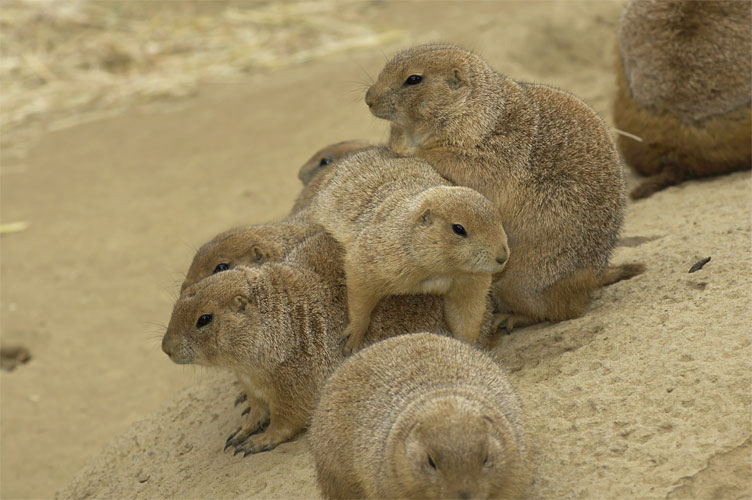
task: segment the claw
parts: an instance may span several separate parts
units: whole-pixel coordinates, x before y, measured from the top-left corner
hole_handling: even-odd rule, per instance
[[[228,447],[232,446],[231,445],[231,441],[235,436],[241,429],[241,427],[240,427],[228,437],[225,444],[224,451],[226,451]]]
[[[247,449],[241,447],[237,447],[233,455],[234,456],[241,452],[245,452],[244,455],[245,456],[250,452],[245,450]]]
[[[241,414],[241,416],[245,416],[245,415],[249,414],[250,410],[250,407],[247,407]]]
[[[234,405],[236,407],[241,403],[246,401],[247,400],[247,396],[245,392],[240,393],[235,400]]]
[[[245,443],[250,436],[250,434],[246,434],[248,435],[236,437],[231,443],[231,445],[237,447]]]

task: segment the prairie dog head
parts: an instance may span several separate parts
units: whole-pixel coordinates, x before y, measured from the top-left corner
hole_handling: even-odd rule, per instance
[[[426,190],[417,199],[410,217],[413,219],[409,227],[414,254],[424,257],[421,263],[439,269],[455,269],[462,272],[473,273],[496,273],[503,269],[509,257],[507,238],[498,209],[485,197],[471,188],[456,186],[438,186]]]
[[[316,176],[320,173],[328,170],[330,165],[355,152],[368,148],[370,144],[364,141],[354,140],[350,140],[329,145],[318,151],[305,162],[298,172],[298,177],[305,186]]]
[[[241,265],[246,266],[256,266],[268,261],[277,261],[282,259],[282,251],[275,242],[278,229],[271,225],[260,225],[234,228],[219,234],[211,240],[200,247],[193,259],[181,288],[181,292],[206,277],[216,273],[229,270]]]
[[[165,334],[162,341],[162,349],[176,364],[187,364],[191,363],[209,366],[227,366],[239,362],[240,354],[249,351],[252,346],[254,333],[254,324],[259,324],[258,318],[259,312],[253,299],[252,284],[258,277],[258,271],[252,268],[240,267],[213,275],[185,289],[181,294],[175,305]]]
[[[460,396],[449,395],[418,403],[419,407],[414,411],[408,411],[396,421],[388,439],[386,457],[391,478],[400,491],[410,498],[441,498],[468,499],[497,498],[498,493],[502,490],[506,475],[517,473],[515,464],[510,464],[509,471],[505,467],[508,461],[506,453],[517,449],[507,450],[503,430],[500,434],[497,419],[502,418],[494,414],[486,414],[479,405]]]
[[[484,116],[490,107],[485,96],[488,85],[484,84],[497,76],[491,67],[482,59],[473,53],[449,44],[429,44],[415,47],[401,52],[388,62],[366,94],[365,101],[374,116],[392,121],[409,132],[430,135],[449,131],[459,125],[458,121],[481,124],[493,118]]]

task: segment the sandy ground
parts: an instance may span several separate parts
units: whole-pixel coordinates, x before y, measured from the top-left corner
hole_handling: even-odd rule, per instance
[[[28,346],[34,359],[14,371],[0,373],[2,393],[0,470],[2,498],[80,497],[145,498],[314,497],[313,469],[303,436],[270,452],[241,459],[222,452],[225,437],[237,427],[241,409],[231,407],[238,389],[229,375],[171,364],[158,345],[178,288],[195,248],[222,229],[284,217],[300,187],[295,172],[310,154],[324,144],[350,138],[384,140],[387,126],[371,116],[362,101],[363,90],[391,52],[415,43],[446,39],[479,51],[498,69],[516,78],[549,83],[576,93],[609,120],[615,25],[621,2],[559,2],[379,3],[372,11],[375,23],[405,30],[404,39],[388,47],[336,55],[314,63],[254,76],[241,83],[203,86],[195,97],[164,109],[134,109],[118,117],[45,135],[31,152],[24,167],[2,177],[2,222],[30,221],[27,231],[2,236],[2,343]],[[643,261],[650,267],[644,275],[597,292],[583,319],[519,330],[503,340],[493,353],[507,365],[526,405],[536,476],[532,498],[752,498],[750,391],[751,182],[749,172],[675,187],[629,207],[614,262]],[[690,265],[709,255],[713,258],[699,273],[687,274]]]

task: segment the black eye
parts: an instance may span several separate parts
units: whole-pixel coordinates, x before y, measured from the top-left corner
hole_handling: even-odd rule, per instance
[[[462,225],[458,224],[453,224],[452,227],[453,232],[458,235],[463,236],[467,236],[467,233],[465,229]]]
[[[216,273],[228,270],[230,267],[228,263],[219,263],[214,269],[212,273]]]
[[[325,166],[330,164],[331,163],[331,159],[325,157],[320,160],[319,166]]]
[[[419,83],[423,80],[421,75],[410,75],[406,80],[404,84],[405,85],[414,85]]]
[[[434,462],[430,456],[431,455],[427,455],[428,464],[434,469],[436,469],[436,466]]]
[[[196,327],[200,328],[208,324],[212,321],[214,315],[210,314],[202,314],[198,319],[196,325]]]

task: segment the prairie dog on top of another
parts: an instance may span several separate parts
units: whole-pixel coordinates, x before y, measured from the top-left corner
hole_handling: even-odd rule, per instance
[[[238,375],[251,408],[242,426],[227,439],[226,447],[234,446],[236,453],[250,454],[270,449],[291,438],[306,427],[320,389],[336,365],[343,360],[339,338],[347,322],[345,280],[342,262],[343,250],[328,233],[322,231],[302,241],[282,262],[269,262],[254,268],[242,266],[214,274],[186,288],[177,300],[161,348],[177,364],[193,363],[230,370]],[[430,295],[391,296],[381,302],[374,311],[366,337],[368,343],[414,331],[430,331],[445,335],[449,333],[442,310],[442,297]],[[492,321],[490,300],[488,298],[481,330],[482,339],[489,339]]]
[[[453,339],[425,333],[418,333],[385,340],[360,351],[340,365],[325,385],[313,416],[308,439],[316,468],[318,483],[325,498],[427,498],[519,499],[524,495],[530,476],[520,402],[504,371],[489,357],[475,348]]]
[[[348,337],[345,353],[360,348],[373,309],[384,296],[423,293],[444,295],[445,318],[455,336],[470,343],[477,341],[493,273],[502,269],[508,257],[506,237],[497,209],[481,194],[469,188],[449,185],[430,165],[417,159],[399,158],[387,147],[375,147],[343,159],[333,171],[326,174],[325,183],[310,207],[312,221],[322,225],[345,249],[345,270],[347,281],[349,324],[342,336]]]
[[[364,99],[374,115],[392,122],[390,145],[400,154],[427,160],[447,181],[477,190],[498,206],[509,238],[510,258],[504,272],[497,276],[492,287],[502,313],[499,318],[509,329],[515,324],[529,324],[543,320],[559,321],[581,315],[593,288],[641,273],[641,265],[606,268],[622,222],[625,200],[621,161],[609,129],[590,107],[572,95],[549,86],[518,82],[498,73],[478,55],[451,44],[429,44],[402,51],[388,61]]]
[[[614,122],[618,128],[640,137],[642,141],[622,136],[617,137],[617,142],[627,163],[637,172],[649,177],[629,194],[634,199],[644,198],[655,192],[688,179],[752,168],[752,56],[752,9],[749,2],[664,0],[660,2],[631,1],[626,6],[618,26],[619,60],[616,68],[618,89],[614,103]]]

